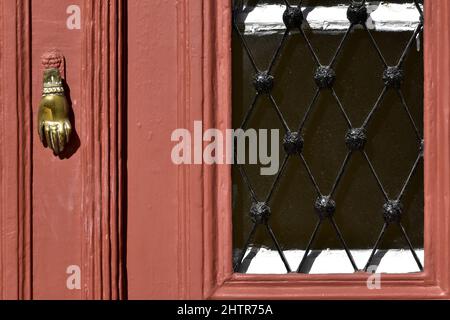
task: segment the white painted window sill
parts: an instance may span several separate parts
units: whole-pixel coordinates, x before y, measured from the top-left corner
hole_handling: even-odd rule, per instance
[[[392,31],[397,32],[414,30],[417,26],[420,20],[419,12],[413,3],[402,4],[388,3],[377,1],[373,1],[367,3],[368,12],[370,15],[366,25],[370,29],[378,31]],[[324,31],[346,31],[350,24],[347,18],[347,11],[348,5],[339,4],[339,5],[328,7],[321,6],[309,7],[302,7],[307,23],[307,27],[313,30]],[[285,26],[282,19],[283,13],[286,8],[284,5],[258,5],[248,14],[245,20],[245,33],[250,34],[258,34],[284,32]]]
[[[329,250],[311,251],[308,257],[303,272],[311,274],[321,274],[354,273],[352,266],[344,250]],[[242,263],[241,272],[248,274],[285,274],[286,270],[277,251],[263,248],[258,249],[254,248],[247,249],[246,255]],[[380,273],[411,273],[420,271],[412,255],[410,250],[402,249],[396,250],[380,250],[376,253],[372,263],[373,267],[370,271]],[[292,269],[297,269],[304,254],[304,250],[286,250],[284,253]],[[371,250],[351,250],[352,254],[358,269],[363,269],[371,253]],[[416,253],[423,266],[424,264],[424,249],[415,249]]]

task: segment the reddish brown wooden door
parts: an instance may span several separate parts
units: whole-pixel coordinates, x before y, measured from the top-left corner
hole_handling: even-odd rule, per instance
[[[450,171],[448,145],[449,74],[442,71],[447,69],[450,53],[448,40],[450,8],[446,0],[426,1],[425,138],[427,142],[425,170],[426,209],[425,246],[427,266],[423,274],[386,276],[385,288],[376,292],[366,289],[367,274],[320,276],[299,275],[259,276],[233,274],[231,263],[231,188],[230,167],[201,165],[177,166],[170,160],[172,131],[177,128],[191,129],[195,120],[203,121],[204,128],[213,127],[223,129],[231,127],[231,51],[231,4],[229,0],[143,1],[105,0],[54,1],[7,0],[0,3],[0,96],[0,267],[0,286],[2,299],[57,299],[272,298],[447,298],[449,294],[449,202],[445,199],[450,187],[445,175]],[[70,153],[64,158],[56,157],[39,142],[35,124],[42,87],[41,55],[54,47],[65,55],[66,81],[70,91],[74,131]],[[75,273],[79,266],[80,288],[68,285],[67,280]],[[80,14],[79,30],[73,19],[78,7]]]
[[[226,165],[211,166],[205,165],[175,166],[169,161],[170,145],[166,142],[174,128],[191,128],[195,120],[203,120],[203,128],[231,128],[231,55],[230,51],[231,27],[231,1],[219,1],[184,1],[176,3],[158,2],[158,6],[140,3],[129,3],[128,8],[128,165],[127,250],[128,294],[130,298],[294,298],[447,298],[449,293],[447,247],[449,236],[442,228],[450,222],[444,195],[449,186],[447,182],[438,182],[443,173],[448,171],[447,139],[441,134],[447,131],[445,117],[449,98],[445,88],[449,75],[440,73],[440,65],[448,63],[448,44],[446,40],[449,8],[445,1],[425,1],[425,139],[427,147],[425,153],[425,246],[427,265],[423,273],[407,275],[384,275],[383,289],[372,291],[366,285],[368,274],[363,272],[347,275],[251,275],[233,274],[231,264],[231,188],[230,167]],[[151,113],[146,112],[148,106],[142,101],[150,101]]]
[[[195,249],[202,247],[202,211],[201,188],[191,189],[187,181],[196,181],[201,183],[202,177],[201,168],[197,165],[189,174],[184,169],[173,164],[170,158],[172,146],[170,137],[173,130],[185,126],[185,122],[203,117],[201,110],[202,96],[200,91],[201,73],[197,77],[196,82],[191,89],[185,87],[189,68],[202,70],[201,61],[192,59],[183,53],[188,40],[182,17],[188,14],[187,9],[201,20],[203,10],[201,1],[194,1],[192,10],[180,2],[178,6],[174,1],[154,3],[155,2],[128,2],[128,61],[133,63],[128,63],[128,140],[133,142],[128,144],[128,212],[135,212],[127,218],[127,262],[129,298],[162,298],[201,297],[202,268],[203,260],[201,252]],[[200,57],[202,48],[202,37],[192,38],[192,53]],[[198,109],[191,111],[186,103],[198,105]],[[190,201],[190,196],[198,199]]]

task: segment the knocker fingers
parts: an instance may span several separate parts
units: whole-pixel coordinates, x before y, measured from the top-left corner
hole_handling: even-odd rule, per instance
[[[64,151],[65,145],[68,141],[66,135],[64,127],[64,125],[60,125],[58,128],[57,133],[57,137],[59,149],[59,153],[60,152]]]
[[[64,126],[63,131],[64,129],[65,137],[65,142],[68,143],[71,135],[72,130],[71,125],[69,121],[66,121],[63,126]]]
[[[53,149],[52,144],[51,146],[50,131],[50,126],[46,123],[44,121],[43,127],[44,131],[45,143],[44,141],[45,146],[49,147]]]
[[[59,154],[64,150],[66,145],[69,141],[71,132],[71,126],[69,122],[61,122],[47,121],[42,123],[39,127],[39,132],[40,138],[43,144],[47,147],[49,147],[54,151],[55,155]]]
[[[59,143],[57,133],[57,129],[58,125],[56,124],[52,124],[54,125],[50,125],[50,131],[51,147],[55,154],[59,154]]]

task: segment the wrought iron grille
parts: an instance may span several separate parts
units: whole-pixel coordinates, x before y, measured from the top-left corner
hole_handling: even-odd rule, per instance
[[[278,45],[274,51],[269,63],[264,69],[257,65],[252,51],[237,20],[247,10],[242,0],[233,2],[233,23],[234,35],[242,45],[251,65],[253,72],[254,96],[238,128],[246,129],[252,116],[256,113],[266,111],[257,107],[258,100],[266,98],[276,114],[276,119],[284,130],[284,136],[281,142],[285,153],[278,172],[274,177],[269,191],[264,197],[256,193],[254,186],[255,181],[251,181],[244,166],[235,164],[238,171],[251,199],[251,205],[248,209],[248,214],[243,212],[251,222],[251,228],[246,238],[244,245],[234,259],[234,272],[242,272],[242,263],[247,252],[254,240],[256,231],[260,228],[267,232],[287,272],[303,272],[307,258],[313,248],[318,231],[326,223],[330,224],[355,272],[360,271],[345,240],[345,236],[335,218],[336,208],[340,205],[335,199],[336,192],[341,186],[341,179],[346,175],[349,161],[356,153],[360,153],[367,164],[375,180],[384,202],[379,204],[381,227],[363,271],[367,271],[388,228],[396,226],[407,245],[418,267],[422,272],[423,268],[401,219],[406,213],[401,201],[408,189],[411,180],[423,158],[423,137],[421,125],[417,125],[410,111],[402,86],[405,79],[404,64],[417,39],[423,33],[423,16],[422,5],[418,0],[412,1],[420,15],[420,20],[409,38],[396,63],[392,65],[388,64],[386,59],[372,32],[366,24],[369,17],[366,1],[348,1],[347,17],[350,23],[349,27],[343,34],[336,49],[327,62],[321,59],[305,31],[306,12],[302,12],[302,1],[283,1],[285,8],[282,18],[286,28]],[[389,90],[395,92],[414,132],[417,143],[417,156],[402,187],[394,194],[389,194],[369,156],[365,149],[370,142],[371,133],[368,127]],[[271,225],[273,220],[278,218],[276,212],[272,211],[271,203],[283,179],[289,179],[284,175],[287,164],[296,156],[301,164],[296,170],[304,170],[309,178],[309,182],[314,189],[317,197],[310,209],[317,214],[317,221],[307,244],[299,265],[291,266],[285,256],[283,248]],[[365,33],[371,44],[366,50],[374,50],[384,71],[379,76],[384,85],[376,100],[362,123],[353,122],[334,87],[340,76],[336,69],[342,50],[357,27]],[[330,190],[322,190],[302,151],[309,142],[304,138],[303,131],[315,109],[319,96],[326,91],[330,92],[334,100],[334,106],[328,106],[336,108],[346,123],[347,131],[342,133],[342,143],[346,145],[347,152],[334,179]],[[274,72],[278,63],[283,57],[283,51],[295,32],[300,34],[301,44],[309,51],[310,57],[302,57],[302,59],[312,58],[316,70],[310,74],[301,74],[300,77],[312,77],[316,86],[312,99],[306,107],[305,111],[295,127],[290,126],[277,100],[272,93],[274,87],[284,85],[278,82]],[[253,5],[258,5],[258,1],[254,1]],[[355,219],[364,219],[355,215]],[[264,41],[264,37],[260,37],[260,41]]]

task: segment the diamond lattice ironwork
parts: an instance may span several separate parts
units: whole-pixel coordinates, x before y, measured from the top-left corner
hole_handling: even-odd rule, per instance
[[[238,25],[237,18],[245,9],[242,1],[235,1],[233,19],[234,32],[240,40],[254,72],[253,81],[255,94],[242,120],[240,128],[245,130],[253,113],[263,111],[256,108],[258,99],[268,99],[285,131],[281,142],[286,155],[267,195],[260,197],[256,192],[243,166],[236,164],[244,183],[247,187],[252,203],[249,214],[252,224],[251,230],[239,255],[234,266],[236,272],[240,272],[242,262],[248,249],[254,238],[257,228],[261,227],[265,229],[273,242],[288,273],[292,269],[270,224],[271,219],[276,219],[276,214],[270,209],[271,201],[283,176],[288,161],[293,157],[299,157],[302,166],[298,170],[305,170],[318,196],[312,205],[317,215],[317,222],[311,235],[300,263],[294,270],[302,272],[307,258],[312,249],[319,229],[325,222],[331,224],[355,272],[359,271],[343,235],[335,219],[336,209],[339,205],[334,198],[342,177],[346,174],[349,161],[355,153],[361,153],[367,163],[384,199],[384,203],[380,203],[380,219],[384,219],[383,224],[363,271],[367,271],[388,227],[398,225],[399,231],[406,242],[420,270],[424,270],[402,223],[403,210],[402,199],[417,168],[423,157],[423,136],[413,118],[402,90],[402,84],[405,76],[403,70],[404,63],[417,38],[423,31],[423,14],[421,5],[418,0],[413,1],[420,15],[420,20],[395,65],[388,64],[372,33],[366,25],[369,16],[365,1],[348,1],[347,17],[350,24],[329,61],[321,62],[310,40],[304,30],[305,16],[301,9],[302,0],[294,4],[284,0],[285,10],[282,17],[286,29],[268,65],[263,69],[258,68],[249,46]],[[385,96],[389,90],[394,90],[414,130],[417,141],[417,156],[401,189],[394,195],[389,195],[365,149],[369,142],[370,132],[367,127],[380,107]],[[371,43],[371,49],[375,51],[384,70],[380,77],[384,85],[376,100],[362,123],[352,123],[341,100],[335,90],[334,85],[340,75],[335,72],[335,66],[348,39],[356,27],[363,29]],[[348,151],[340,166],[330,190],[323,193],[307,161],[302,153],[304,145],[308,144],[302,133],[311,113],[315,107],[319,96],[324,91],[329,91],[334,99],[335,105],[348,127],[348,131],[343,133],[342,143],[346,145]],[[315,71],[310,75],[317,86],[313,96],[296,128],[290,128],[278,104],[272,93],[272,89],[278,85],[274,72],[286,43],[291,40],[292,32],[299,32],[303,43],[307,48],[316,66]]]

